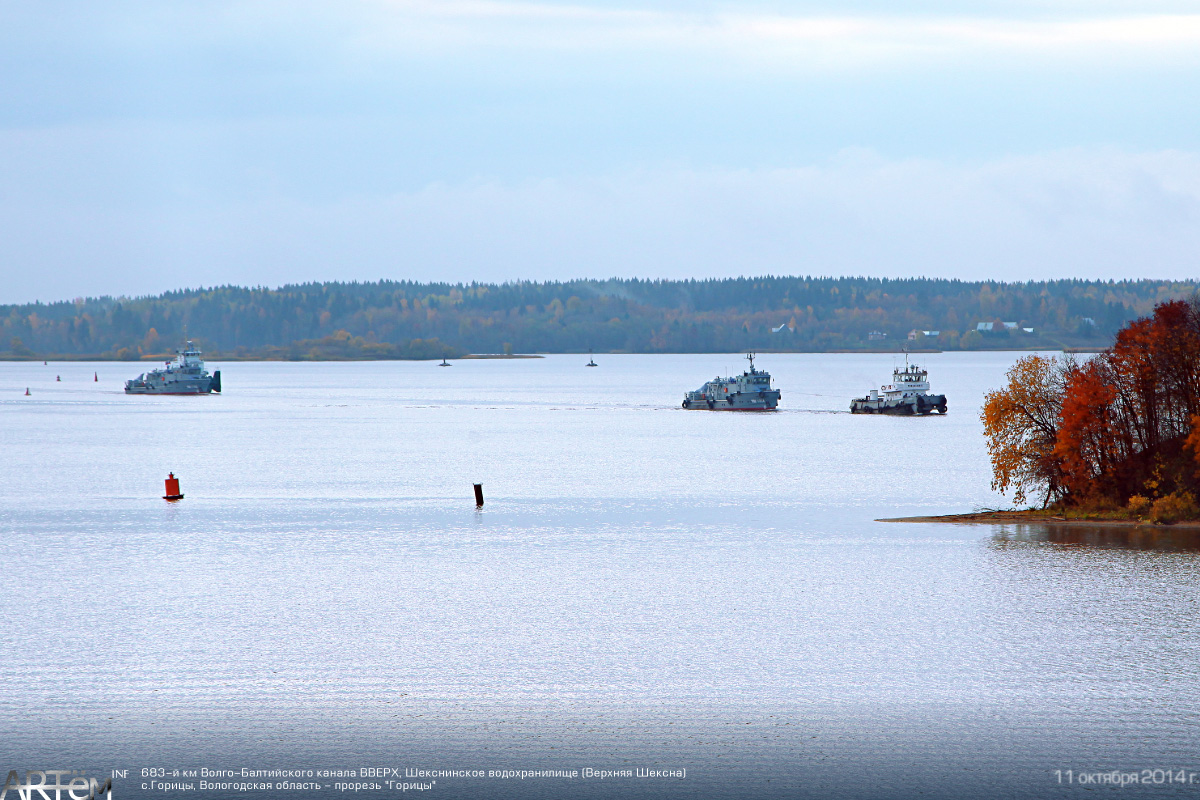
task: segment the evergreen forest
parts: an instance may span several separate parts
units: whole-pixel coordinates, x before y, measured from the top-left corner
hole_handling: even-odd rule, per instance
[[[708,280],[652,280],[626,279],[457,284],[402,281],[307,283],[276,288],[228,286],[171,291],[157,296],[80,298],[63,302],[0,305],[0,358],[23,359],[56,357],[131,360],[169,355],[188,335],[211,358],[342,359],[420,359],[481,353],[626,352],[640,353],[769,351],[942,350],[967,349],[1097,349],[1107,346],[1124,325],[1151,312],[1160,303],[1195,294],[1196,282],[1059,280],[1017,283],[947,280],[767,276]]]

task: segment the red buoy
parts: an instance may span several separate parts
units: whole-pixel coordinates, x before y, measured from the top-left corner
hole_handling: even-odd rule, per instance
[[[61,382],[61,376],[56,376],[56,381]]]
[[[172,471],[165,481],[165,491],[164,500],[173,501],[183,499],[184,495],[180,491],[179,481],[174,475]]]
[[[28,386],[25,393],[25,396],[30,396],[30,392]]]
[[[94,381],[97,382],[98,382],[98,372],[94,373]]]

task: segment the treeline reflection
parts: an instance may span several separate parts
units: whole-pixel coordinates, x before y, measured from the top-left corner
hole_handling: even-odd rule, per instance
[[[1033,544],[1154,551],[1175,551],[1200,552],[1200,528],[1152,525],[1133,526],[1038,523],[997,525],[990,546],[1000,549]]]

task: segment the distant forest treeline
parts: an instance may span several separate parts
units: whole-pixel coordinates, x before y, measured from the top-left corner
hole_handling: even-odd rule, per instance
[[[337,358],[431,358],[475,352],[731,352],[743,350],[812,351],[897,348],[903,343],[919,348],[950,349],[1104,347],[1125,323],[1151,312],[1157,303],[1195,294],[1197,282],[1068,280],[1016,283],[923,279],[764,277],[683,281],[623,279],[464,285],[394,281],[289,285],[277,289],[226,287],[176,291],[153,297],[77,299],[73,301],[0,306],[0,353],[18,358],[55,356],[132,359],[171,351],[188,334],[210,357]]]

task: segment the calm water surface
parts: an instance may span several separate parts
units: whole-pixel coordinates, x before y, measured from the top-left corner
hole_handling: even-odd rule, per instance
[[[1131,538],[1109,531],[881,523],[876,518],[997,507],[977,415],[984,391],[999,385],[1015,354],[942,354],[923,357],[951,413],[926,419],[850,416],[847,401],[890,378],[892,355],[762,355],[784,395],[778,414],[691,413],[678,408],[684,391],[740,365],[736,356],[598,356],[599,368],[585,369],[586,355],[454,363],[221,364],[225,395],[193,398],[124,396],[120,384],[141,365],[0,363],[0,619],[0,767],[130,772],[115,788],[120,798],[184,796],[142,787],[142,769],[687,769],[687,778],[438,779],[428,797],[1079,797],[1101,786],[1065,782],[1066,774],[1172,769],[1197,773],[1195,785],[1128,786],[1125,793],[1200,797],[1200,555],[1187,537]],[[186,500],[172,505],[160,499],[168,470],[180,476]],[[215,792],[203,796],[293,797],[297,792]],[[476,511],[470,484],[483,483],[487,505]]]

